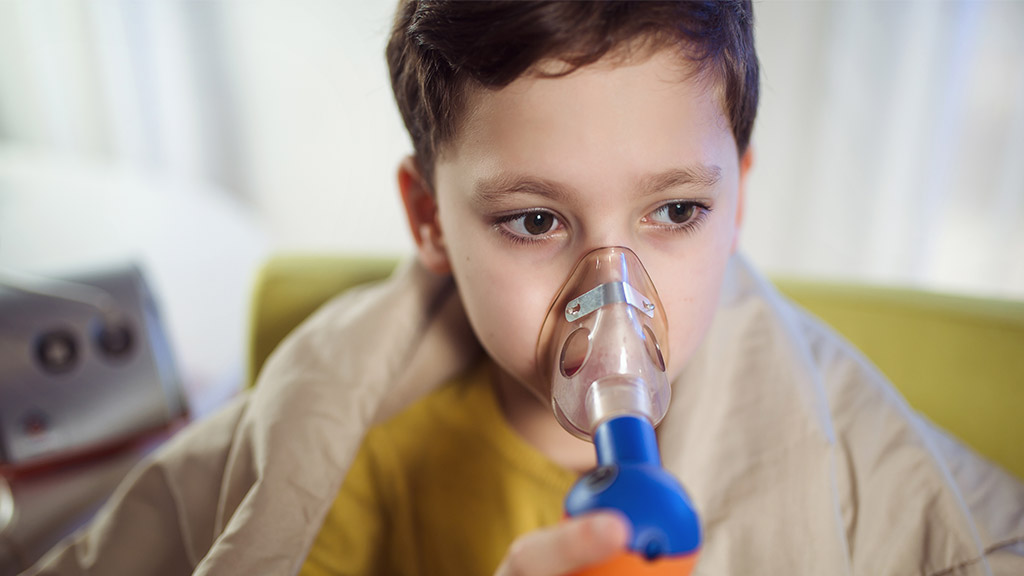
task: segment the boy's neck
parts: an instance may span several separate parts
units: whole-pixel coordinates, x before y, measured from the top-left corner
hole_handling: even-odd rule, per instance
[[[500,408],[508,425],[528,443],[556,464],[579,474],[596,467],[596,453],[592,444],[575,437],[563,429],[555,418],[550,405],[542,402],[521,384],[500,368],[495,367],[492,380]]]

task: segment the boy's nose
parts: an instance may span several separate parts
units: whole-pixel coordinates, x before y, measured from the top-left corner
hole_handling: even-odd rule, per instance
[[[639,248],[634,227],[626,215],[618,215],[610,210],[606,210],[596,207],[594,216],[589,222],[585,222],[582,227],[582,234],[579,241],[581,252],[577,255],[580,257],[594,249],[613,246],[623,246],[635,251],[635,248]]]
[[[644,247],[631,230],[623,230],[605,229],[585,236],[573,252],[574,262],[578,261],[587,254],[599,248],[622,247],[630,249],[643,261],[645,252]]]

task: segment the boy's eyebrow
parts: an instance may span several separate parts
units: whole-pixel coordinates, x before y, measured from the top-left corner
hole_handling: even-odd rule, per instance
[[[557,182],[535,177],[503,174],[481,180],[474,185],[473,202],[483,205],[496,204],[509,194],[525,194],[541,196],[560,202],[569,202],[573,189]],[[657,194],[676,187],[688,187],[700,189],[711,188],[718,182],[721,176],[721,168],[717,166],[700,164],[689,167],[670,169],[641,178],[636,196],[641,197]]]
[[[690,167],[671,169],[645,177],[641,181],[639,188],[641,196],[652,195],[677,187],[689,187],[699,189],[712,188],[720,180],[722,171],[719,166],[698,164]]]
[[[474,187],[474,201],[481,205],[498,204],[503,198],[511,194],[526,194],[543,196],[558,202],[566,202],[571,195],[570,189],[561,184],[536,177],[518,176],[504,174],[484,179],[476,183]]]

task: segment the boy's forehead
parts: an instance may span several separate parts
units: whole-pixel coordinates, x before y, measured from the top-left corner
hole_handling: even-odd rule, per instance
[[[550,59],[503,88],[470,87],[466,92],[464,114],[453,139],[438,157],[439,165],[462,155],[480,156],[482,151],[501,147],[515,160],[542,150],[583,153],[611,146],[618,140],[624,147],[637,140],[650,140],[649,145],[679,146],[678,135],[666,130],[662,124],[669,123],[681,130],[697,131],[710,125],[731,135],[730,126],[713,84],[676,50],[662,50],[644,57],[625,58],[617,54],[564,74],[566,63]]]

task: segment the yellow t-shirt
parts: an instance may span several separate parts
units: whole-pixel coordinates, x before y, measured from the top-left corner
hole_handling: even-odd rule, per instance
[[[373,574],[420,575],[492,574],[517,535],[561,520],[563,499],[577,475],[553,463],[515,433],[504,421],[491,384],[491,363],[485,362],[418,402],[388,422],[370,430],[302,568],[302,576]]]

